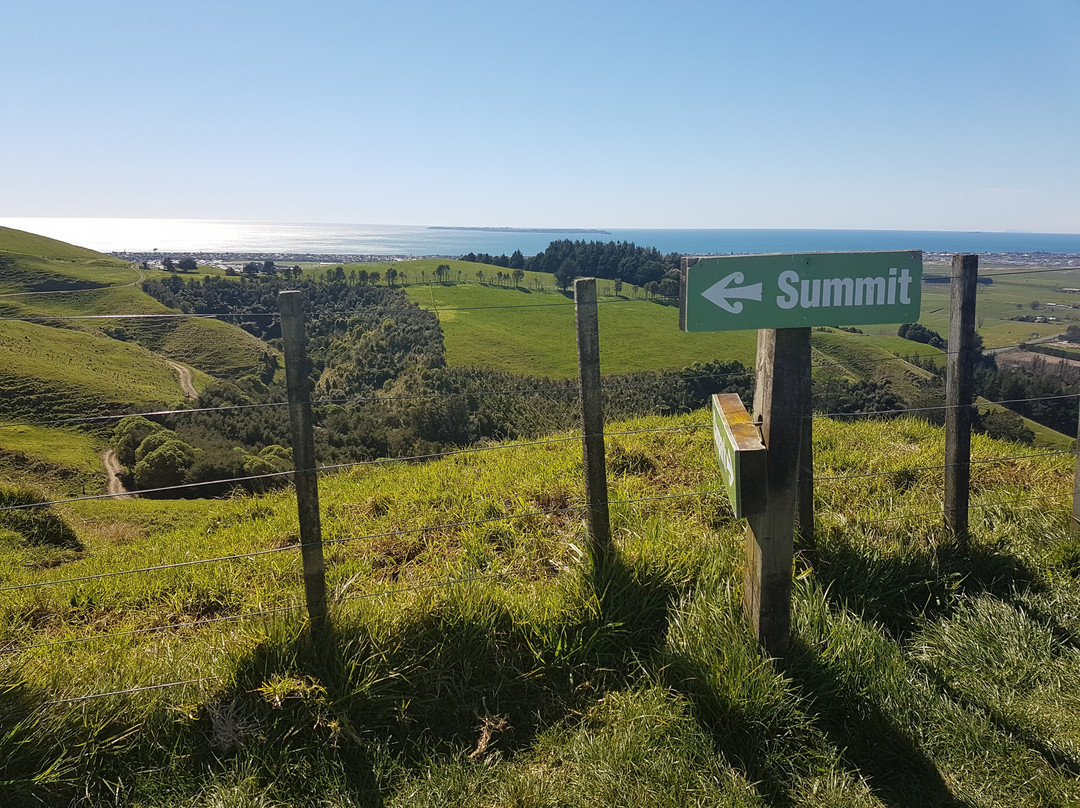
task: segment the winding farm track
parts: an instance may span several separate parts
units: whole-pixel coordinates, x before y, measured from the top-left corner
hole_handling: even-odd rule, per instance
[[[102,453],[102,460],[108,477],[107,486],[107,493],[116,499],[131,499],[132,495],[128,494],[119,477],[123,470],[114,450],[110,449]]]
[[[178,374],[181,387],[186,395],[193,400],[198,398],[198,392],[193,385],[193,378],[191,369],[179,363],[167,359],[165,360]]]

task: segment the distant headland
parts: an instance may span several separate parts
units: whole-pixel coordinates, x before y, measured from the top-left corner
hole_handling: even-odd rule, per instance
[[[562,228],[531,228],[509,227],[478,227],[456,226],[429,226],[427,230],[468,231],[497,232],[526,233],[549,234],[592,234],[611,235],[610,231],[598,229]]]

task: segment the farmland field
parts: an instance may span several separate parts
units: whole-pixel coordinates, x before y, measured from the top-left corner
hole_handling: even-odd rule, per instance
[[[556,291],[537,291],[470,284],[434,284],[405,288],[411,300],[438,313],[443,328],[448,364],[459,366],[487,366],[502,370],[550,376],[573,376],[578,372],[573,298]],[[756,332],[738,331],[707,334],[685,334],[678,330],[678,307],[627,297],[601,296],[598,308],[602,373],[618,373],[679,367],[714,359],[737,360],[752,366],[756,350]]]

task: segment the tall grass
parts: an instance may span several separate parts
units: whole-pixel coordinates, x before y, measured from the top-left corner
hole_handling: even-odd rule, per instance
[[[594,570],[584,546],[580,457],[574,441],[487,451],[422,465],[395,464],[327,477],[320,482],[333,620],[328,634],[312,637],[304,626],[298,553],[293,548],[234,561],[0,592],[0,800],[4,805],[277,806],[597,805],[700,806],[1065,805],[1080,801],[1077,639],[1080,635],[1080,544],[1069,532],[1070,457],[1023,458],[1028,449],[978,438],[975,456],[1010,458],[976,470],[972,540],[958,545],[939,529],[941,434],[918,421],[816,423],[818,475],[817,496],[817,541],[798,547],[791,654],[774,660],[762,654],[740,615],[742,525],[714,490],[719,482],[707,428],[611,437],[624,459],[610,469],[617,554]],[[293,498],[282,493],[208,502],[102,502],[66,506],[60,511],[77,529],[84,549],[48,567],[7,559],[0,569],[0,588],[204,558],[287,548],[298,538]],[[676,419],[641,419],[625,429],[690,427],[708,418],[698,413]],[[190,683],[64,703],[64,699],[174,682]]]

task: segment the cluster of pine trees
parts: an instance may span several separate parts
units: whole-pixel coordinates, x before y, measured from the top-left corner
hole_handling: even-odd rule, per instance
[[[534,256],[526,258],[518,250],[512,256],[470,253],[460,257],[465,260],[505,267],[552,274],[560,289],[567,289],[576,277],[593,277],[612,280],[640,287],[652,293],[674,298],[678,293],[678,275],[681,257],[679,253],[661,254],[656,248],[636,246],[633,242],[566,240],[552,241],[547,248]]]

